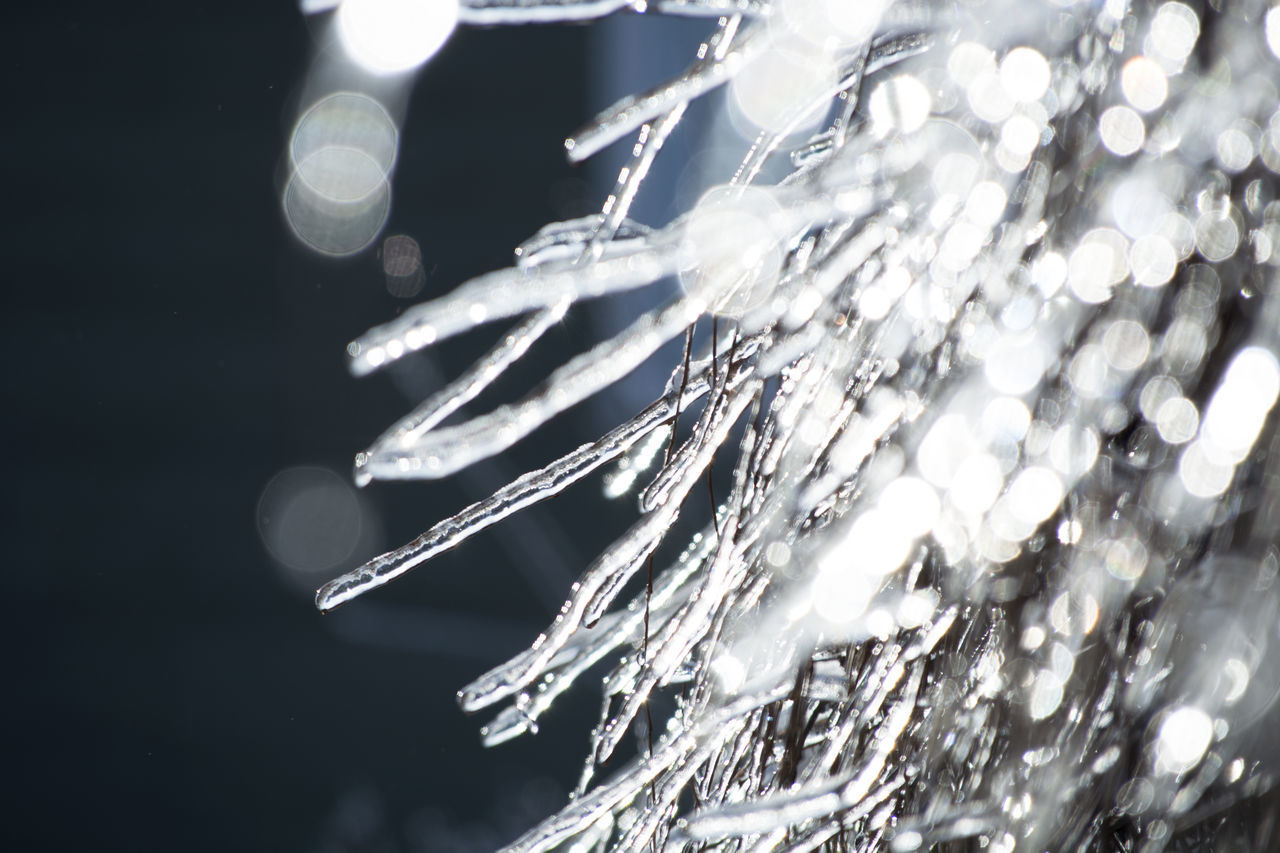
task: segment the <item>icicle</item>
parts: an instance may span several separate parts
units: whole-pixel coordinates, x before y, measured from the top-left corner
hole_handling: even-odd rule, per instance
[[[553,496],[623,452],[673,414],[675,399],[664,399],[647,408],[641,415],[597,441],[585,445],[545,467],[518,478],[489,497],[442,521],[408,545],[383,555],[323,586],[317,593],[317,608],[328,611],[365,592],[389,582],[436,555],[455,546],[476,533],[527,506]]]
[[[555,416],[630,373],[665,343],[683,331],[700,314],[700,303],[693,299],[683,299],[665,308],[645,314],[617,338],[606,340],[555,371],[540,389],[518,403],[505,405],[458,426],[443,428],[425,436],[406,452],[403,465],[417,476],[428,479],[444,477],[504,450]]]
[[[748,364],[735,369],[730,365],[722,369],[732,372],[715,391],[717,399],[703,411],[690,437],[671,457],[641,496],[640,504],[642,511],[649,512],[678,499],[673,493],[685,479],[689,466],[695,462],[706,443],[705,438],[708,431],[717,430],[729,413],[724,404],[724,399],[737,397],[743,384],[753,372]]]
[[[884,42],[871,45],[866,56],[859,52],[851,52],[835,76],[837,81],[828,88],[815,93],[809,103],[798,103],[788,114],[787,120],[775,131],[762,132],[756,139],[734,174],[731,184],[751,184],[758,176],[766,162],[791,135],[807,121],[815,107],[829,102],[834,97],[841,94],[856,102],[856,93],[849,91],[856,89],[864,78],[894,64],[906,60],[927,50],[932,42],[932,35],[923,33],[913,33],[908,35],[891,38]]]
[[[533,267],[554,261],[572,261],[587,256],[589,243],[598,238],[607,219],[604,214],[594,214],[576,219],[548,224],[515,249],[517,266]],[[600,257],[605,258],[634,253],[653,232],[648,226],[620,218],[615,227],[607,229],[610,235],[602,242]]]
[[[565,141],[566,152],[572,162],[581,162],[647,122],[711,91],[729,81],[739,69],[767,46],[760,30],[753,30],[734,44],[738,23],[732,19],[720,34],[722,38],[713,46],[708,58],[701,58],[681,75],[643,94],[622,99],[601,113],[588,125]]]
[[[679,103],[652,124],[645,124],[641,128],[629,162],[621,170],[613,192],[606,199],[598,228],[589,251],[593,254],[600,254],[602,241],[612,241],[623,224],[641,184],[647,175],[657,155],[670,135],[682,120],[687,107],[687,103]]]
[[[589,615],[598,618],[624,581],[652,551],[679,512],[680,502],[676,500],[658,510],[645,516],[589,568],[575,587],[574,593],[550,628],[531,649],[531,655],[498,668],[464,688],[459,695],[463,709],[471,711],[488,706],[527,685],[564,645]],[[687,467],[678,490],[687,494],[710,460],[717,445],[710,445]],[[725,433],[750,402],[745,393],[727,404],[727,413],[717,431]]]
[[[603,17],[628,7],[634,0],[461,0],[458,16],[459,23],[480,26],[513,25],[539,23],[585,21]]]
[[[612,471],[606,472],[603,481],[603,492],[607,498],[617,498],[627,493],[637,480],[639,476],[652,467],[658,455],[669,443],[671,429],[659,429],[651,433],[647,439],[625,456]]]
[[[644,622],[644,609],[639,599],[632,602],[625,611],[604,617],[590,634],[577,634],[541,672],[554,676],[549,679],[542,673],[533,694],[525,701],[502,711],[481,733],[486,745],[496,745],[528,731],[535,725],[537,720],[577,678],[615,649],[640,637]],[[713,540],[708,531],[702,535],[671,569],[664,572],[656,579],[650,602],[652,625],[661,626],[670,614],[674,597],[703,565]],[[569,657],[568,662],[561,661],[566,652]]]
[[[485,389],[528,350],[547,330],[562,319],[570,303],[566,298],[559,305],[537,313],[506,335],[501,342],[457,379],[435,394],[384,434],[365,452],[356,457],[356,481],[363,486],[373,479],[398,479],[412,474],[412,469],[401,465],[405,458],[403,450]]]
[[[528,268],[511,268],[474,278],[444,297],[416,306],[391,323],[375,328],[348,345],[351,372],[358,376],[377,370],[411,353],[482,324],[560,305],[565,299],[578,301],[647,285],[675,271],[673,247],[660,244],[649,247],[636,237],[637,250],[581,267],[550,265]]]
[[[751,0],[654,0],[650,3],[643,3],[636,0],[462,0],[459,12],[459,23],[479,26],[516,25],[561,22],[581,22],[600,18],[625,9],[637,7],[642,11],[649,5],[662,14],[701,18],[738,13],[759,14],[764,6]]]

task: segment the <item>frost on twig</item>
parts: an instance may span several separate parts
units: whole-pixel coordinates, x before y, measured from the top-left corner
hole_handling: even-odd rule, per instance
[[[614,662],[578,796],[508,850],[684,848],[753,851],[970,849],[1160,851],[1217,842],[1260,851],[1277,842],[1273,822],[1247,818],[1273,795],[1280,766],[1280,550],[1280,451],[1274,406],[1280,393],[1280,10],[1263,2],[901,2],[661,0],[650,4],[467,0],[459,20],[483,24],[579,19],[629,9],[719,18],[686,73],[607,109],[566,144],[575,160],[635,132],[631,159],[598,216],[549,225],[517,251],[517,265],[467,282],[351,343],[352,372],[362,375],[483,323],[518,321],[477,364],[384,434],[356,462],[361,479],[440,478],[508,448],[561,412],[623,378],[670,340],[686,337],[686,353],[657,402],[611,431],[319,590],[324,610],[391,580],[509,515],[622,458],[609,490],[638,489],[639,520],[585,569],[556,619],[529,649],[461,690],[465,710],[499,709],[483,735],[493,745],[531,731],[555,699],[599,662]],[[692,100],[724,87],[755,135],[728,182],[673,222],[652,229],[626,218],[649,167]],[[559,368],[521,400],[446,426],[576,303],[650,285],[677,274],[681,295]],[[733,482],[707,526],[682,548],[666,541],[718,454],[734,460]],[[641,720],[652,734],[640,757],[604,782],[595,773]],[[647,720],[657,691],[672,699],[670,720]],[[622,593],[637,574],[648,582],[630,601]]]

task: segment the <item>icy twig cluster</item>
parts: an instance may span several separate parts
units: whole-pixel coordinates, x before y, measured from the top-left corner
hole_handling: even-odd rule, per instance
[[[598,216],[550,225],[517,250],[516,266],[480,277],[362,336],[348,347],[354,373],[365,374],[483,323],[520,318],[487,355],[358,455],[358,479],[439,478],[503,451],[565,410],[626,376],[672,339],[686,344],[663,395],[633,419],[319,590],[324,610],[389,581],[505,517],[613,463],[606,487],[617,494],[639,484],[639,520],[584,571],[554,623],[526,651],[460,691],[464,710],[499,709],[483,736],[494,744],[536,729],[539,716],[581,675],[608,661],[602,715],[578,792],[564,809],[511,844],[508,851],[685,849],[746,851],[1087,850],[1266,849],[1274,843],[1280,683],[1280,448],[1275,406],[1280,390],[1280,7],[1261,1],[660,0],[654,4],[560,0],[466,0],[458,20],[482,24],[583,19],[626,9],[714,18],[713,30],[685,74],[611,107],[565,145],[576,160],[634,133],[632,156]],[[720,89],[757,134],[729,179],[674,222],[650,229],[626,216],[652,162],[692,101]],[[443,421],[477,396],[575,304],[675,277],[682,294],[556,370],[525,398],[448,426]],[[664,540],[719,456],[734,460],[732,487],[705,528],[680,550]],[[603,782],[595,774],[639,723],[652,728],[642,755]],[[675,705],[668,720],[646,720],[659,690]],[[647,579],[639,596],[618,601],[635,576]]]

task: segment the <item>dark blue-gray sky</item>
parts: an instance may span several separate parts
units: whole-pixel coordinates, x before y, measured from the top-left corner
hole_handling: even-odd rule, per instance
[[[4,492],[8,599],[6,803],[0,846],[12,850],[471,850],[505,841],[558,801],[584,753],[595,697],[553,716],[539,739],[486,752],[452,698],[456,688],[527,643],[548,618],[550,597],[535,581],[574,574],[627,520],[624,508],[599,509],[590,488],[530,517],[551,560],[522,573],[500,528],[346,612],[324,618],[269,559],[255,526],[255,507],[267,480],[286,467],[318,464],[344,473],[351,457],[409,405],[386,376],[356,382],[344,371],[344,342],[407,304],[389,294],[373,254],[338,262],[317,258],[295,244],[279,216],[280,158],[314,42],[308,24],[290,3],[72,3],[8,8],[3,28],[6,112],[2,130],[5,393],[12,463]],[[547,28],[459,33],[416,86],[407,114],[390,232],[415,236],[430,272],[425,295],[509,262],[511,248],[548,219],[583,213],[586,174],[563,163],[560,140],[586,118],[587,27]],[[491,486],[588,437],[587,427],[570,418],[508,460],[456,483],[371,488],[365,495],[387,547],[405,541]],[[478,335],[439,353],[432,369],[454,373],[489,340]],[[581,327],[571,321],[553,335],[547,358],[581,347]]]

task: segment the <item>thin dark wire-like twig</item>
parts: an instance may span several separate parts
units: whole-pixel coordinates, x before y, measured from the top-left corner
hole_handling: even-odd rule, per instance
[[[687,329],[685,339],[681,384],[676,399],[675,410],[673,414],[671,433],[665,455],[664,466],[669,464],[674,453],[683,398],[688,383],[695,323]],[[654,556],[652,551],[647,560],[647,568],[642,655],[647,662],[650,636],[651,599],[653,590],[654,570]],[[652,716],[650,704],[645,702],[647,746],[647,755],[651,758],[653,751],[653,733]],[[650,798],[653,799],[653,786],[651,782],[650,787]],[[714,364],[713,366],[713,384],[714,382]]]

